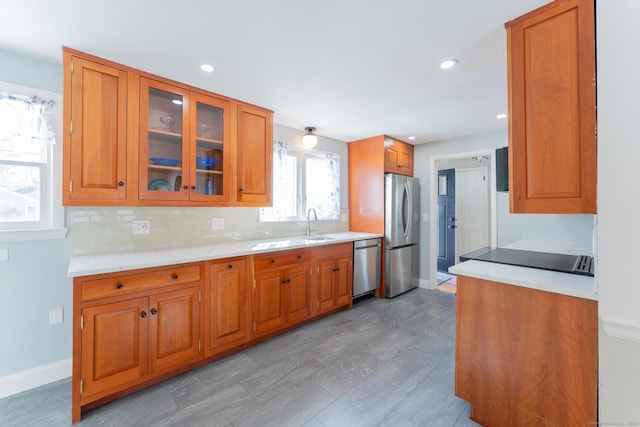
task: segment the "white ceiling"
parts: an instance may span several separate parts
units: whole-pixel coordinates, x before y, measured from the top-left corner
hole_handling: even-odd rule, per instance
[[[405,140],[415,134],[417,144],[505,128],[507,120],[497,120],[496,115],[507,111],[506,49],[505,22],[548,2],[544,0],[189,0],[178,1],[103,0],[3,0],[0,30],[0,48],[57,63],[62,61],[61,46],[66,46],[179,81],[275,110],[275,123],[303,130],[304,126],[316,126],[318,134],[344,141],[382,134],[387,134]],[[449,58],[458,58],[459,65],[448,72],[439,69],[439,62]],[[207,75],[199,69],[200,63],[211,63],[217,70]]]

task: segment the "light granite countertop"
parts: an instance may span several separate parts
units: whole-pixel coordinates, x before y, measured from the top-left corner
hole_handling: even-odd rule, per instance
[[[328,240],[312,240],[303,236],[271,238],[273,239],[236,241],[189,247],[159,249],[155,250],[75,256],[71,258],[67,273],[69,277],[74,277],[160,266],[217,259],[278,251],[304,247],[310,247],[340,243],[372,238],[383,237],[379,234],[352,232],[340,232],[322,235]]]
[[[550,271],[540,269],[499,264],[490,262],[471,260],[454,265],[449,268],[449,272],[456,274],[518,286],[550,292],[593,300],[598,300],[597,284],[594,277]],[[588,255],[592,253],[591,248],[579,247],[557,244],[546,245],[535,242],[520,241],[513,244],[504,246],[505,248],[569,254],[579,254]]]

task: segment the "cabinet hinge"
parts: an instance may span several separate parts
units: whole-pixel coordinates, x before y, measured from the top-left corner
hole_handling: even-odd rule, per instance
[[[253,331],[256,332],[256,323],[254,320],[253,325]]]
[[[83,379],[80,379],[80,394],[83,394],[83,387],[84,383]]]
[[[70,64],[70,70],[73,74],[74,70],[74,61],[72,60]]]
[[[256,281],[254,278],[253,283],[253,289],[257,288],[256,287]]]
[[[82,331],[84,328],[84,317],[82,314],[80,317],[80,327]]]
[[[199,302],[201,302],[201,290],[199,290],[198,297]]]
[[[320,268],[318,265],[317,270],[318,275],[320,272]]]
[[[73,185],[72,186],[72,181],[70,181],[69,184],[69,193],[72,193]]]
[[[70,121],[70,134],[73,134],[74,130],[73,121]]]
[[[199,340],[198,343],[198,352],[201,352],[201,340]]]

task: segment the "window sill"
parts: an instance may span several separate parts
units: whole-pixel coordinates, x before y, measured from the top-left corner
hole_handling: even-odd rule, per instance
[[[14,242],[31,241],[54,240],[65,239],[68,229],[66,228],[52,228],[50,229],[28,229],[6,230],[0,231],[0,242]]]

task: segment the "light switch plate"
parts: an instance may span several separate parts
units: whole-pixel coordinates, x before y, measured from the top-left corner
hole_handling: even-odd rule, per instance
[[[9,259],[9,253],[8,248],[0,248],[0,261],[8,261]]]
[[[429,222],[429,215],[427,214],[423,214],[422,217],[422,222],[426,223]]]
[[[150,234],[150,220],[134,220],[132,223],[133,234],[135,235]]]
[[[224,218],[211,218],[211,226],[212,230],[224,230]]]

